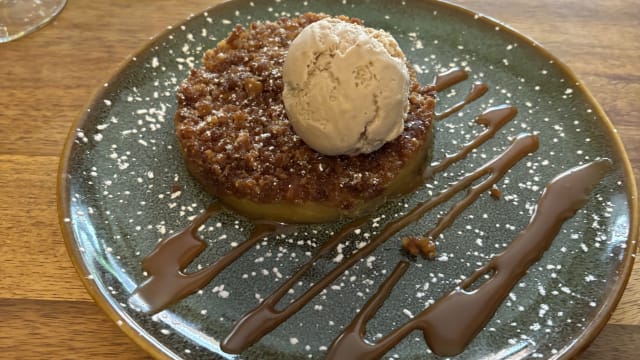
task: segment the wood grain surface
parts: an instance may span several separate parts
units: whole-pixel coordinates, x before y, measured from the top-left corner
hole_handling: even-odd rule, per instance
[[[94,93],[112,74],[127,57],[168,26],[177,23],[217,2],[213,0],[118,0],[104,1],[70,0],[66,8],[52,24],[18,41],[0,45],[0,359],[140,359],[149,357],[109,320],[87,294],[66,252],[57,219],[56,200],[56,176],[59,157],[69,128]],[[637,0],[541,0],[457,0],[463,5],[501,20],[539,41],[571,67],[591,90],[617,127],[628,152],[637,178],[640,170],[640,9]],[[601,334],[581,359],[636,359],[640,338],[640,266],[636,266],[618,308]]]

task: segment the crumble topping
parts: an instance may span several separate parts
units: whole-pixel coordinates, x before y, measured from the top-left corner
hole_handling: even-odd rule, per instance
[[[289,44],[303,28],[327,15],[308,13],[295,18],[281,18],[274,22],[256,22],[245,28],[239,25],[213,49],[206,51],[203,60],[204,68],[192,69],[188,79],[181,84],[178,91],[179,108],[175,117],[176,131],[188,168],[207,190],[215,195],[228,195],[261,203],[283,202],[302,203],[310,201],[321,202],[344,209],[352,208],[359,202],[380,196],[406,163],[425,146],[431,146],[431,124],[435,102],[433,86],[420,86],[416,80],[415,73],[411,73],[410,109],[402,135],[373,153],[354,156],[325,156],[308,147],[293,130],[287,117],[282,100],[282,67]],[[359,19],[338,17],[342,20],[362,24]]]

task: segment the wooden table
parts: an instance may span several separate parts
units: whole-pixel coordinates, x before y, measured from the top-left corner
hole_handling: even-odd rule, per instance
[[[56,199],[56,176],[59,156],[71,123],[83,110],[91,96],[110,76],[124,59],[169,25],[177,23],[217,2],[210,0],[140,0],[84,1],[70,0],[68,6],[54,22],[43,29],[15,42],[0,45],[0,358],[131,359],[149,357],[111,322],[93,302],[83,287],[67,255],[57,220]],[[635,0],[598,0],[587,2],[576,0],[544,0],[536,2],[525,0],[458,0],[464,5],[502,20],[539,41],[567,63],[583,79],[616,125],[629,153],[637,178],[640,171],[640,8]],[[635,359],[640,341],[640,266],[637,266],[617,310],[597,340],[580,358],[586,359]]]

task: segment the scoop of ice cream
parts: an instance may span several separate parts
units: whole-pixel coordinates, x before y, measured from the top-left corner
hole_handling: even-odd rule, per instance
[[[313,149],[327,155],[353,155],[373,152],[396,137],[403,131],[404,123],[409,107],[408,97],[410,81],[404,55],[393,37],[388,33],[332,18],[327,18],[307,26],[294,40],[286,56],[283,71],[284,88],[283,99],[286,110],[295,132]]]

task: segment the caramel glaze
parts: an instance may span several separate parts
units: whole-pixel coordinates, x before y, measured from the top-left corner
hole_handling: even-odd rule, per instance
[[[371,239],[369,243],[352,255],[346,258],[331,271],[307,290],[304,294],[281,310],[277,310],[276,306],[279,301],[306,271],[311,268],[317,259],[313,258],[296,272],[289,281],[283,284],[280,288],[242,318],[236,325],[221,345],[221,349],[227,353],[238,354],[256,342],[265,335],[298,311],[352,266],[370,254],[377,248],[399,231],[421,218],[429,211],[435,207],[449,200],[461,191],[471,186],[473,182],[485,176],[490,175],[471,190],[465,198],[453,206],[448,216],[443,217],[436,228],[440,232],[481,193],[485,191],[502,178],[507,171],[526,155],[536,150],[538,146],[537,136],[532,135],[522,135],[515,139],[509,148],[490,162],[466,176],[435,197],[418,205],[405,215],[387,224],[380,233]],[[329,241],[333,247],[338,242],[336,237]],[[343,231],[335,236],[344,237],[349,233]],[[354,229],[358,226],[349,226],[345,229]]]
[[[555,178],[547,185],[527,226],[507,247],[504,252],[496,256],[487,264],[476,271],[457,288],[437,301],[404,325],[394,330],[375,344],[368,343],[364,339],[367,323],[390,294],[393,288],[407,270],[408,264],[400,261],[393,272],[345,330],[332,344],[329,349],[327,359],[374,359],[382,356],[415,330],[420,330],[431,350],[439,356],[452,356],[460,353],[488,322],[514,286],[526,273],[529,267],[541,258],[559,232],[564,222],[573,216],[587,202],[589,194],[593,188],[611,168],[611,161],[604,159],[571,169]],[[486,274],[491,274],[490,278],[482,283],[476,290],[466,291]]]

